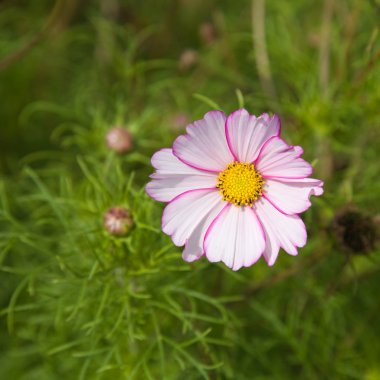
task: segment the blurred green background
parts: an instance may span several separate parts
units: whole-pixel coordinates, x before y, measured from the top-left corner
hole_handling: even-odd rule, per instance
[[[249,0],[149,0],[56,0],[1,0],[0,11],[0,378],[21,380],[74,379],[282,379],[380,379],[380,266],[378,245],[380,184],[378,159],[380,143],[380,2],[376,0]],[[262,259],[253,267],[235,273],[221,265],[210,264],[204,259],[189,265],[181,260],[181,252],[160,229],[162,206],[147,197],[144,187],[152,170],[149,157],[158,149],[169,146],[186,125],[214,107],[230,112],[244,105],[252,113],[275,112],[280,115],[286,141],[304,146],[305,156],[314,166],[314,177],[325,180],[325,194],[303,215],[310,239],[297,258],[281,252],[276,266],[269,268]],[[103,214],[112,206],[123,206],[130,211],[135,225],[125,238],[112,236],[103,227]],[[134,141],[129,151],[120,155],[108,149],[105,139],[108,129],[120,125],[130,132]]]

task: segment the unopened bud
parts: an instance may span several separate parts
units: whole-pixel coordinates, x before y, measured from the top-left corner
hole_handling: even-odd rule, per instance
[[[198,61],[198,52],[192,49],[187,49],[182,52],[182,53],[179,60],[179,69],[185,71],[193,67]]]
[[[376,232],[376,227],[372,218],[351,206],[347,206],[337,213],[334,220],[334,229],[339,244],[343,250],[358,254],[368,253],[375,248]]]
[[[179,112],[175,114],[174,114],[171,119],[171,127],[175,130],[179,130],[185,128],[185,126],[189,124],[190,122],[189,118],[185,113]]]
[[[217,37],[217,33],[213,23],[209,22],[205,22],[200,25],[199,30],[199,34],[202,41],[205,45],[210,45],[216,41]]]
[[[131,229],[133,224],[133,220],[129,212],[126,208],[120,207],[113,207],[108,210],[104,216],[104,227],[111,235],[120,236],[126,235]]]
[[[127,129],[120,127],[114,127],[108,131],[106,137],[106,141],[109,148],[110,149],[118,153],[123,153],[129,151],[132,147],[132,137],[130,133]]]

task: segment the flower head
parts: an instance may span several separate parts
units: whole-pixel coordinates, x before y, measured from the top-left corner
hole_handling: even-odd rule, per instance
[[[257,117],[248,113],[245,109],[240,109],[227,116],[222,111],[210,111],[201,119],[187,126],[187,134],[178,137],[175,141],[172,149],[162,149],[153,155],[152,164],[156,170],[146,188],[147,192],[153,199],[168,203],[164,211],[162,222],[163,231],[170,236],[177,246],[185,246],[183,253],[184,260],[191,262],[205,255],[210,262],[217,262],[221,261],[234,270],[253,265],[262,255],[269,265],[274,265],[281,247],[291,255],[297,255],[297,248],[305,245],[307,237],[304,223],[298,215],[310,207],[310,196],[323,194],[323,182],[316,179],[308,178],[312,172],[310,164],[301,158],[303,151],[300,146],[290,146],[280,138],[281,125],[278,115],[270,117],[267,113]]]

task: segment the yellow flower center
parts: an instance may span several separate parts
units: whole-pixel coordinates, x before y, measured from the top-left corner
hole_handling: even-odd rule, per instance
[[[260,173],[255,169],[254,165],[250,163],[234,162],[228,164],[224,171],[221,171],[217,179],[217,187],[219,188],[224,200],[239,206],[252,206],[253,202],[257,200],[262,194],[264,182]]]

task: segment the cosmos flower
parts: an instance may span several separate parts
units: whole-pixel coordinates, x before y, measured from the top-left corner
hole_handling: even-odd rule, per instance
[[[309,177],[313,171],[311,165],[300,157],[304,151],[298,146],[290,146],[280,138],[281,126],[279,116],[264,114],[258,117],[251,115],[244,108],[231,113],[228,117],[221,111],[209,111],[205,116],[187,127],[187,134],[177,137],[171,149],[162,149],[152,156],[152,165],[156,170],[146,188],[147,193],[156,201],[169,202],[162,216],[162,230],[170,236],[176,246],[185,246],[182,257],[189,262],[195,261],[203,255],[211,262],[221,261],[234,270],[253,265],[262,255],[269,265],[274,265],[281,247],[290,255],[297,255],[297,248],[305,245],[307,238],[305,225],[298,215],[310,207],[310,196],[323,194],[323,182]]]

